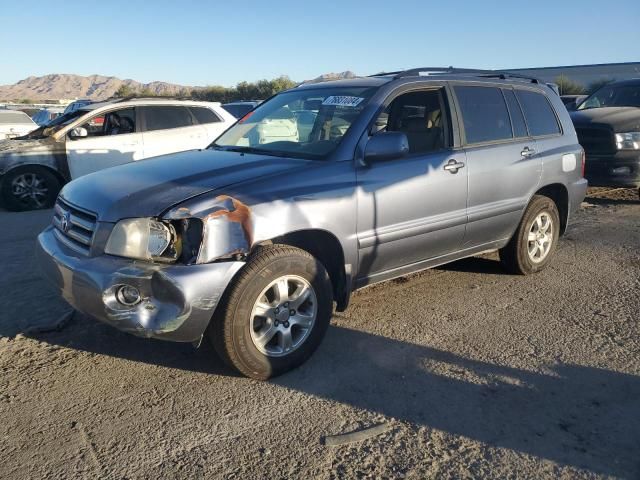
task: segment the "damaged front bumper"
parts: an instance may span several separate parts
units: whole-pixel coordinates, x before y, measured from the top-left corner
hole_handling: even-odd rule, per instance
[[[194,265],[156,264],[105,255],[89,257],[76,253],[59,242],[54,234],[54,227],[50,226],[39,235],[37,245],[37,256],[44,274],[54,285],[66,301],[79,311],[131,334],[182,342],[196,342],[200,340],[227,286],[244,262],[230,261]],[[141,293],[141,301],[133,306],[127,306],[117,301],[115,291],[122,285],[135,287]]]

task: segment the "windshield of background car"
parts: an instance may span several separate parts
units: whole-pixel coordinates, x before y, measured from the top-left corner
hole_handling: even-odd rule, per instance
[[[299,89],[279,94],[262,104],[235,124],[212,144],[213,148],[298,158],[321,159],[335,150],[350,127],[360,114],[376,88],[351,87],[337,88]]]
[[[609,85],[601,88],[579,105],[578,110],[583,110],[592,108],[611,107],[640,107],[640,85]]]
[[[47,124],[20,138],[23,139],[34,139],[47,137],[53,134],[79,117],[88,113],[88,110],[75,110],[75,111],[59,116]]]
[[[14,111],[0,111],[0,124],[24,124],[33,125],[33,121],[29,117],[28,115],[22,112]]]

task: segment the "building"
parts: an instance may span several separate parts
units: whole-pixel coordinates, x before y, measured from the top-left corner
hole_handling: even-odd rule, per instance
[[[622,80],[634,78],[640,78],[640,62],[628,62],[626,63],[616,63],[566,66],[514,69],[508,69],[508,71],[538,78],[546,82],[553,82],[560,76],[564,76],[573,81],[587,87],[592,84],[604,81]]]

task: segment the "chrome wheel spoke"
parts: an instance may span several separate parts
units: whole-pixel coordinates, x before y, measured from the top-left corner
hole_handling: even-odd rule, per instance
[[[258,301],[254,307],[254,315],[261,316],[267,318],[273,317],[274,313],[274,307],[263,302]]]
[[[302,328],[306,329],[311,327],[314,321],[314,317],[310,315],[306,315],[299,312],[291,316],[289,320],[292,325],[297,325]]]
[[[311,290],[308,286],[302,285],[294,292],[293,297],[289,302],[290,306],[295,309],[299,308],[310,296]]]
[[[278,331],[278,330],[272,323],[263,329],[258,332],[254,338],[254,341],[264,348],[273,338]]]
[[[291,330],[288,329],[280,331],[279,336],[279,345],[283,353],[288,351],[292,349],[293,343],[293,339],[292,335]]]
[[[535,242],[537,239],[537,235],[535,233],[531,232],[528,235],[528,241],[531,242]]]
[[[288,281],[286,277],[281,277],[277,282],[275,286],[277,295],[278,303],[282,303],[289,300],[289,285]]]

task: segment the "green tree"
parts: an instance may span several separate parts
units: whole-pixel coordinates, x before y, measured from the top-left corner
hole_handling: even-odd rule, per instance
[[[135,96],[136,92],[131,86],[124,84],[118,88],[114,94],[114,97],[123,98]]]
[[[572,80],[568,77],[564,75],[559,75],[554,81],[558,86],[560,95],[581,95],[585,93],[585,89],[584,86]]]

